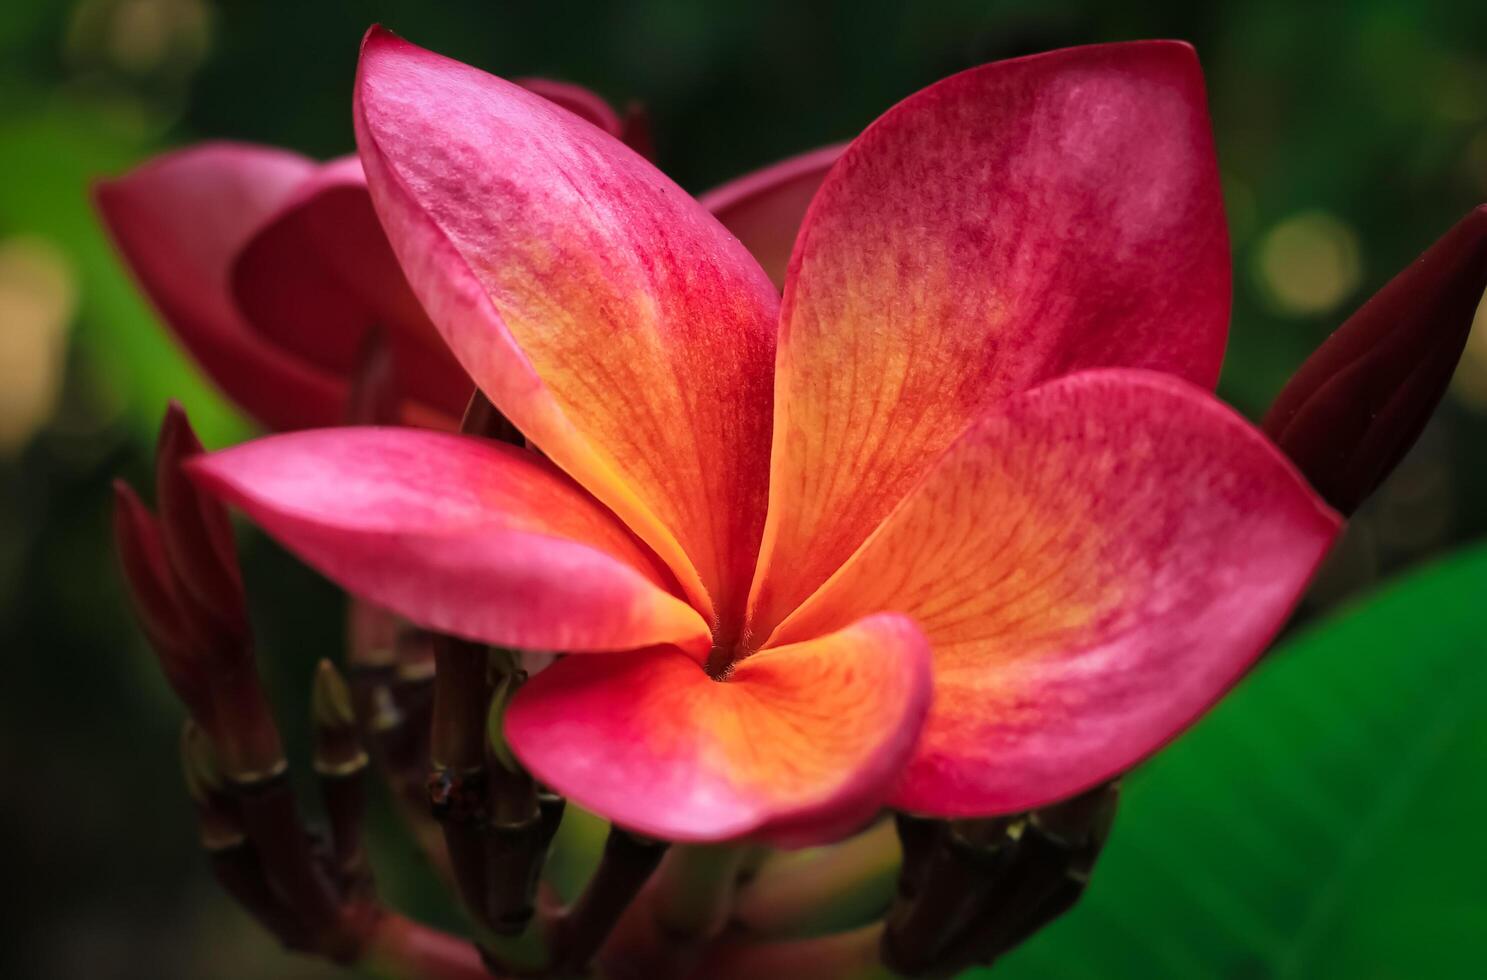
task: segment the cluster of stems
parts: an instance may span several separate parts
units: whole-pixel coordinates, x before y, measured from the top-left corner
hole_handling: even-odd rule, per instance
[[[377,898],[363,841],[368,756],[350,688],[330,661],[321,661],[313,677],[314,765],[327,831],[311,833],[291,788],[282,742],[259,676],[231,530],[222,505],[198,493],[181,466],[202,450],[181,409],[172,405],[162,427],[157,456],[156,514],[126,484],[116,484],[116,539],[136,611],[168,680],[188,711],[180,745],[186,784],[198,815],[202,847],[222,888],[283,946],[345,964],[373,965],[396,974],[461,980],[486,976],[478,954],[462,939],[422,926],[386,909]]]

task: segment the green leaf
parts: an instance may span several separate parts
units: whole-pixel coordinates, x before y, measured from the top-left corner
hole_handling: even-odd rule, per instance
[[[1099,978],[1445,978],[1482,976],[1480,942],[1487,933],[1487,778],[1487,549],[1480,546],[1412,576],[1299,636],[1273,655],[1204,721],[1129,780],[1115,831],[1085,898],[1070,914],[986,973],[997,980]]]
[[[194,428],[210,447],[241,440],[251,431],[242,416],[211,387],[159,322],[110,245],[90,199],[91,181],[127,170],[147,150],[150,141],[116,111],[59,98],[30,109],[9,111],[0,105],[0,241],[16,234],[39,237],[63,253],[81,291],[75,342],[82,350],[93,381],[116,399],[136,438],[145,446],[151,444],[167,399],[177,398],[190,410]]]

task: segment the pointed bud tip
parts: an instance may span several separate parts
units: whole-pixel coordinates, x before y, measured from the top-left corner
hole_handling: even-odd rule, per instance
[[[114,499],[113,524],[116,543],[122,550],[138,546],[137,541],[139,537],[154,530],[155,517],[131,485],[122,479],[117,478],[112,481],[112,491]]]
[[[129,483],[122,478],[116,477],[111,482],[111,486],[117,505],[138,504],[142,504],[137,493]]]
[[[329,659],[323,659],[317,664],[312,691],[312,718],[316,726],[325,729],[347,729],[355,726],[355,716],[349,687],[341,673]]]
[[[167,404],[160,427],[157,445],[157,455],[162,464],[168,458],[175,464],[190,456],[202,453],[204,449],[191,424],[184,408],[179,401],[172,399]]]

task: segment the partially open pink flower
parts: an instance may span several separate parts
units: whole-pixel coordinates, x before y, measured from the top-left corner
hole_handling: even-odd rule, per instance
[[[97,204],[115,241],[172,330],[224,393],[270,429],[298,429],[344,422],[348,385],[374,328],[390,346],[405,422],[450,429],[468,400],[471,384],[408,288],[374,212],[360,162],[354,156],[321,164],[277,148],[231,143],[208,143],[165,155],[97,188]],[[715,192],[724,222],[782,274],[788,251],[811,195],[840,150],[828,147],[743,178]],[[648,139],[635,114],[623,120],[600,97],[576,85],[528,78],[520,84],[611,135],[633,143]]]
[[[467,372],[546,457],[470,438],[411,430],[357,428],[269,437],[195,462],[195,475],[344,587],[428,627],[502,645],[571,652],[522,688],[506,717],[513,749],[540,780],[624,826],[679,841],[753,836],[793,844],[842,834],[883,804],[939,815],[984,815],[1042,805],[1109,778],[1158,748],[1220,696],[1278,629],[1337,531],[1338,521],[1271,444],[1212,396],[1228,329],[1229,255],[1201,74],[1190,48],[1166,41],[1078,48],[971,69],[909,97],[848,146],[813,198],[779,295],[757,261],[704,208],[621,143],[522,89],[373,29],[365,42],[356,90],[356,131],[372,200],[414,293]]]

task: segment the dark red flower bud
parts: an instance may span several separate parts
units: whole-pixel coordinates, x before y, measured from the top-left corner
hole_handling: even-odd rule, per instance
[[[251,648],[245,594],[237,562],[235,546],[226,509],[220,502],[200,492],[186,475],[181,464],[204,451],[191,427],[183,409],[172,401],[162,424],[156,452],[157,498],[165,553],[185,611],[211,654],[233,661],[247,655]]]
[[[1419,436],[1444,393],[1459,360],[1487,283],[1487,205],[1475,209],[1370,299],[1312,354],[1284,388],[1265,418],[1264,428],[1333,507],[1345,514],[1353,512],[1392,471]]]
[[[158,521],[130,487],[122,481],[115,481],[114,537],[132,605],[142,629],[155,652],[168,682],[199,724],[210,731],[213,719],[207,684],[197,652],[199,648],[181,606],[168,565]]]

